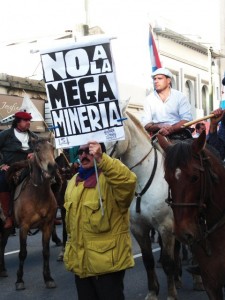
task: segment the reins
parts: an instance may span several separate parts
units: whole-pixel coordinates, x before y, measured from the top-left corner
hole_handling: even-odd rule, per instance
[[[151,152],[153,148],[153,146],[148,153],[137,163],[133,166],[129,168],[131,170],[143,162]]]
[[[37,184],[34,181],[32,174],[32,162],[30,159],[29,162],[30,178],[30,180],[33,186],[36,187],[40,186],[44,181],[43,174],[45,173],[49,173],[42,167],[41,162],[41,161],[38,155],[38,152],[34,151],[34,155],[33,164],[36,163],[36,164],[41,171],[40,177],[41,179],[41,183]]]
[[[37,164],[37,165],[40,169],[41,170],[41,174],[40,179],[41,177],[41,183],[43,183],[43,173],[45,172],[41,166],[39,162],[40,162],[40,158],[39,160],[38,156],[36,152],[34,152],[34,159],[33,163],[35,163],[35,159]],[[36,187],[40,186],[40,184],[36,184],[34,181],[33,177],[32,176],[32,168],[31,163],[32,163],[30,160],[29,162],[30,176],[30,180],[33,186]]]
[[[136,212],[139,213],[141,212],[141,198],[149,188],[152,182],[155,175],[156,169],[157,167],[158,157],[156,148],[153,144],[154,154],[154,163],[153,167],[152,172],[149,179],[143,189],[140,193],[135,192],[136,200]],[[145,159],[147,157],[146,155]],[[149,154],[151,151],[148,153]]]
[[[146,184],[140,193],[135,192],[136,200],[136,212],[139,213],[141,212],[141,199],[142,197],[146,192],[149,188],[154,178],[157,167],[158,159],[157,150],[154,144],[152,142],[152,147],[148,153],[137,163],[133,166],[129,168],[131,170],[142,163],[148,156],[151,152],[153,148],[154,150],[154,163],[153,167],[152,172]],[[116,150],[117,144],[118,146],[118,141],[115,143],[109,155],[111,158],[112,156]]]

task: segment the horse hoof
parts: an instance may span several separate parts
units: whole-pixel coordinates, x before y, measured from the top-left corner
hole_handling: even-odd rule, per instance
[[[23,282],[19,282],[15,284],[16,288],[16,290],[24,290],[25,288],[25,286]]]
[[[61,240],[59,239],[57,240],[52,240],[55,244],[57,247],[64,245],[63,244]]]
[[[155,293],[156,292],[149,292],[145,298],[145,300],[158,300],[158,298]]]
[[[51,289],[52,288],[56,288],[56,285],[54,281],[49,281],[44,284],[46,284],[46,288]]]
[[[60,253],[57,259],[57,261],[63,261],[63,259],[64,255]]]
[[[182,287],[182,281],[180,280],[176,280],[175,283],[176,289],[181,289]]]
[[[0,272],[0,277],[8,277],[8,274],[6,270],[4,270]]]

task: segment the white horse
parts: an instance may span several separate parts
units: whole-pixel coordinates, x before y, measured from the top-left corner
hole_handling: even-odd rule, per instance
[[[124,121],[125,140],[114,142],[106,142],[107,153],[114,157],[120,157],[121,161],[133,171],[137,176],[138,180],[136,190],[136,196],[132,202],[130,210],[131,231],[140,246],[144,265],[146,269],[148,280],[148,285],[149,293],[144,300],[156,300],[159,292],[159,285],[155,269],[150,236],[150,230],[154,227],[160,234],[162,241],[162,266],[167,276],[168,292],[168,300],[177,299],[177,293],[175,284],[174,263],[174,251],[175,239],[173,233],[173,214],[171,209],[165,201],[168,197],[168,185],[164,178],[164,169],[163,165],[164,159],[162,153],[155,148],[152,144],[149,136],[139,121],[129,112],[122,114],[128,119]]]

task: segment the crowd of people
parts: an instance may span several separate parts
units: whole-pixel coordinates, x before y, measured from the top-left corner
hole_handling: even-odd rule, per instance
[[[78,171],[69,182],[65,193],[66,225],[68,236],[64,257],[64,262],[67,269],[74,273],[79,300],[124,299],[123,282],[126,269],[135,266],[132,254],[131,239],[129,228],[129,207],[134,195],[137,180],[136,175],[125,166],[120,160],[109,157],[106,153],[104,144],[94,141],[90,141],[86,144],[69,149],[69,162],[76,164]],[[172,88],[172,74],[168,69],[159,68],[152,75],[154,86],[154,92],[145,99],[142,123],[147,132],[152,136],[159,133],[172,139],[184,139],[193,137],[191,128],[183,129],[183,125],[192,120],[191,107],[189,100],[183,93]],[[0,133],[0,151],[1,155],[0,172],[0,203],[6,217],[5,228],[13,227],[12,195],[6,179],[6,174],[9,167],[15,162],[32,158],[33,152],[31,138],[39,138],[36,134],[30,131],[31,114],[25,111],[20,111],[15,114],[11,128],[5,130]],[[214,116],[210,120],[210,126],[207,135],[207,142],[218,150],[223,161],[225,157],[225,115],[223,109],[219,108],[213,111]],[[196,124],[193,138],[197,138],[206,128],[204,121]],[[117,253],[116,259],[112,253]]]

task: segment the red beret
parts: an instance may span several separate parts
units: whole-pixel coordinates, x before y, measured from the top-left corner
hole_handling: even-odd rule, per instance
[[[23,111],[20,111],[16,113],[15,114],[14,116],[21,119],[27,120],[31,120],[32,118],[31,114]]]

